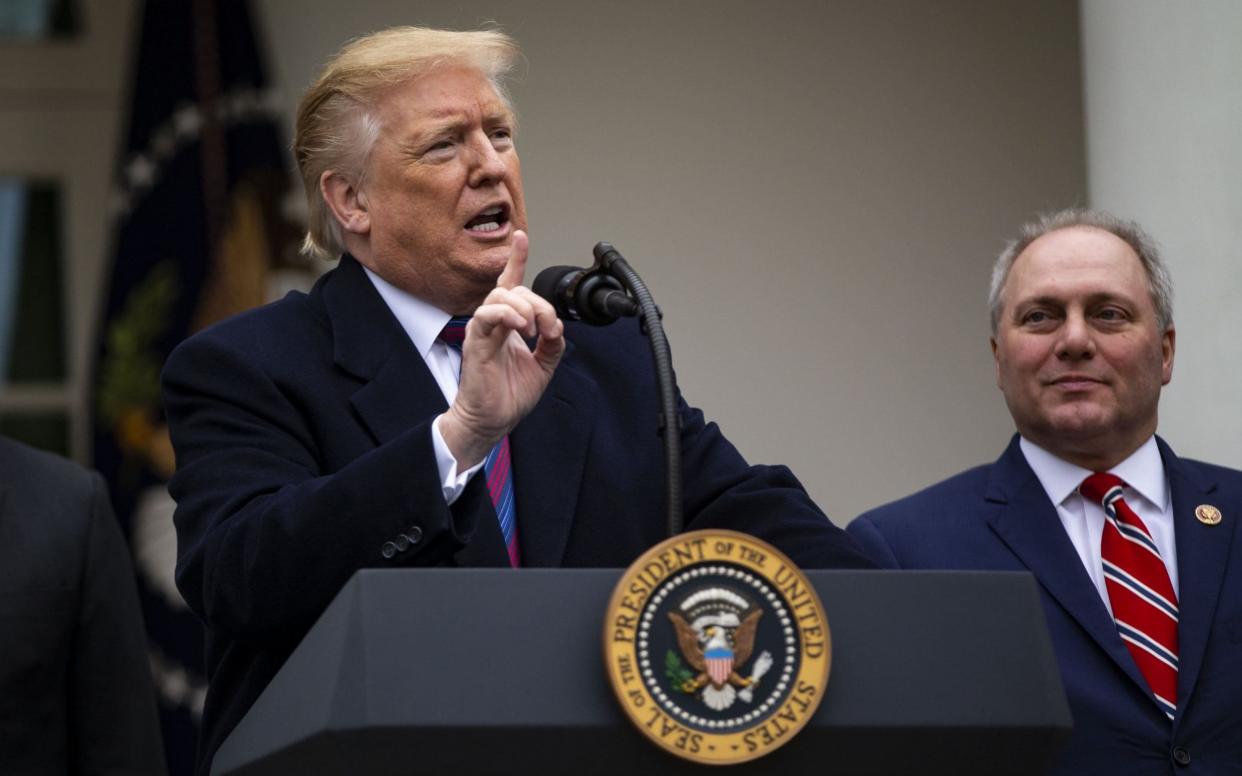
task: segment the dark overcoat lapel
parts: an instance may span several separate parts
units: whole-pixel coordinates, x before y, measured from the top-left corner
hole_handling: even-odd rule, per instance
[[[573,366],[572,349],[570,344],[558,369],[535,409],[519,423],[511,435],[516,505],[523,566],[556,567],[562,564],[570,532],[576,517],[578,497],[587,459],[587,449],[596,408],[594,381]]]
[[[364,383],[351,397],[351,404],[377,444],[384,444],[420,422],[448,408],[437,383],[405,333],[355,259],[347,255],[323,286],[322,295],[332,334],[334,363]]]
[[[410,428],[448,408],[442,392],[421,357],[356,260],[346,255],[321,292],[332,331],[334,362],[364,384],[351,395],[351,405],[378,445],[385,444]],[[558,566],[563,558],[573,521],[595,407],[593,382],[572,365],[571,345],[543,397],[510,436],[519,540],[523,566]],[[475,566],[508,565],[503,539],[486,493],[484,478],[475,476],[460,498],[463,502],[490,511],[493,519],[480,525],[471,544],[456,555],[457,564]]]

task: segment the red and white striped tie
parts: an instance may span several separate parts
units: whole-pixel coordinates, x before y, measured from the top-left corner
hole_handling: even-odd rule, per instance
[[[1148,529],[1140,518],[1122,498],[1124,482],[1113,474],[1096,473],[1086,478],[1079,489],[1084,497],[1101,504],[1106,514],[1101,550],[1106,587],[1118,631],[1158,702],[1171,721],[1176,710],[1178,658],[1178,602],[1166,567]]]

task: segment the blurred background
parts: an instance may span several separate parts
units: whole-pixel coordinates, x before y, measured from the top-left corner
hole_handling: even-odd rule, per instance
[[[158,369],[176,341],[220,318],[309,284],[330,265],[297,256],[305,204],[288,149],[296,101],[327,58],[348,38],[400,23],[469,29],[494,23],[518,38],[527,57],[513,84],[532,236],[532,274],[551,264],[589,265],[595,241],[612,241],[643,276],[663,310],[683,393],[719,424],[750,461],[790,464],[835,523],[1000,454],[1013,428],[993,379],[985,297],[992,259],[1021,223],[1044,211],[1085,204],[1141,221],[1163,246],[1176,282],[1177,366],[1163,400],[1160,432],[1180,454],[1242,468],[1242,255],[1242,45],[1242,3],[1225,0],[958,0],[682,1],[521,0],[438,3],[385,0],[3,0],[0,4],[0,432],[71,456],[105,472],[138,564],[173,773],[187,773],[203,686],[196,625],[172,587],[171,504],[162,486],[173,466],[159,407]]]

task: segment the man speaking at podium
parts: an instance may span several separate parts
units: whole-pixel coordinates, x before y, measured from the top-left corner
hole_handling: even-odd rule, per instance
[[[521,285],[529,246],[513,113],[501,81],[519,53],[504,33],[396,28],[347,44],[300,102],[295,149],[311,212],[306,248],[341,260],[307,295],[296,294],[195,335],[172,354],[163,373],[165,400],[179,468],[169,487],[177,502],[178,584],[189,606],[206,621],[209,688],[203,717],[202,768],[334,596],[357,569],[448,565],[621,567],[665,536],[664,477],[656,384],[646,344],[633,321],[598,329],[560,322],[550,304]],[[687,528],[734,528],[767,539],[807,568],[870,566],[848,537],[828,521],[785,467],[749,466],[713,423],[680,403]]]
[[[1064,774],[1240,773],[1242,738],[1238,725],[1242,687],[1242,538],[1242,472],[1177,457],[1155,433],[1160,389],[1171,380],[1175,341],[1170,277],[1150,238],[1136,225],[1097,212],[1069,210],[1027,226],[996,261],[991,290],[992,340],[997,380],[1018,431],[1000,459],[857,518],[848,528],[881,565],[900,568],[1030,570],[1040,584],[1047,622],[1074,719],[1074,733],[1052,772]]]

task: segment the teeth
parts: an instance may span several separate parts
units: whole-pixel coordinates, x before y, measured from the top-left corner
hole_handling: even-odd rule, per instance
[[[474,222],[467,225],[467,230],[478,232],[493,232],[502,228],[500,223],[504,210],[504,205],[496,205],[488,208],[480,212],[472,221]]]

